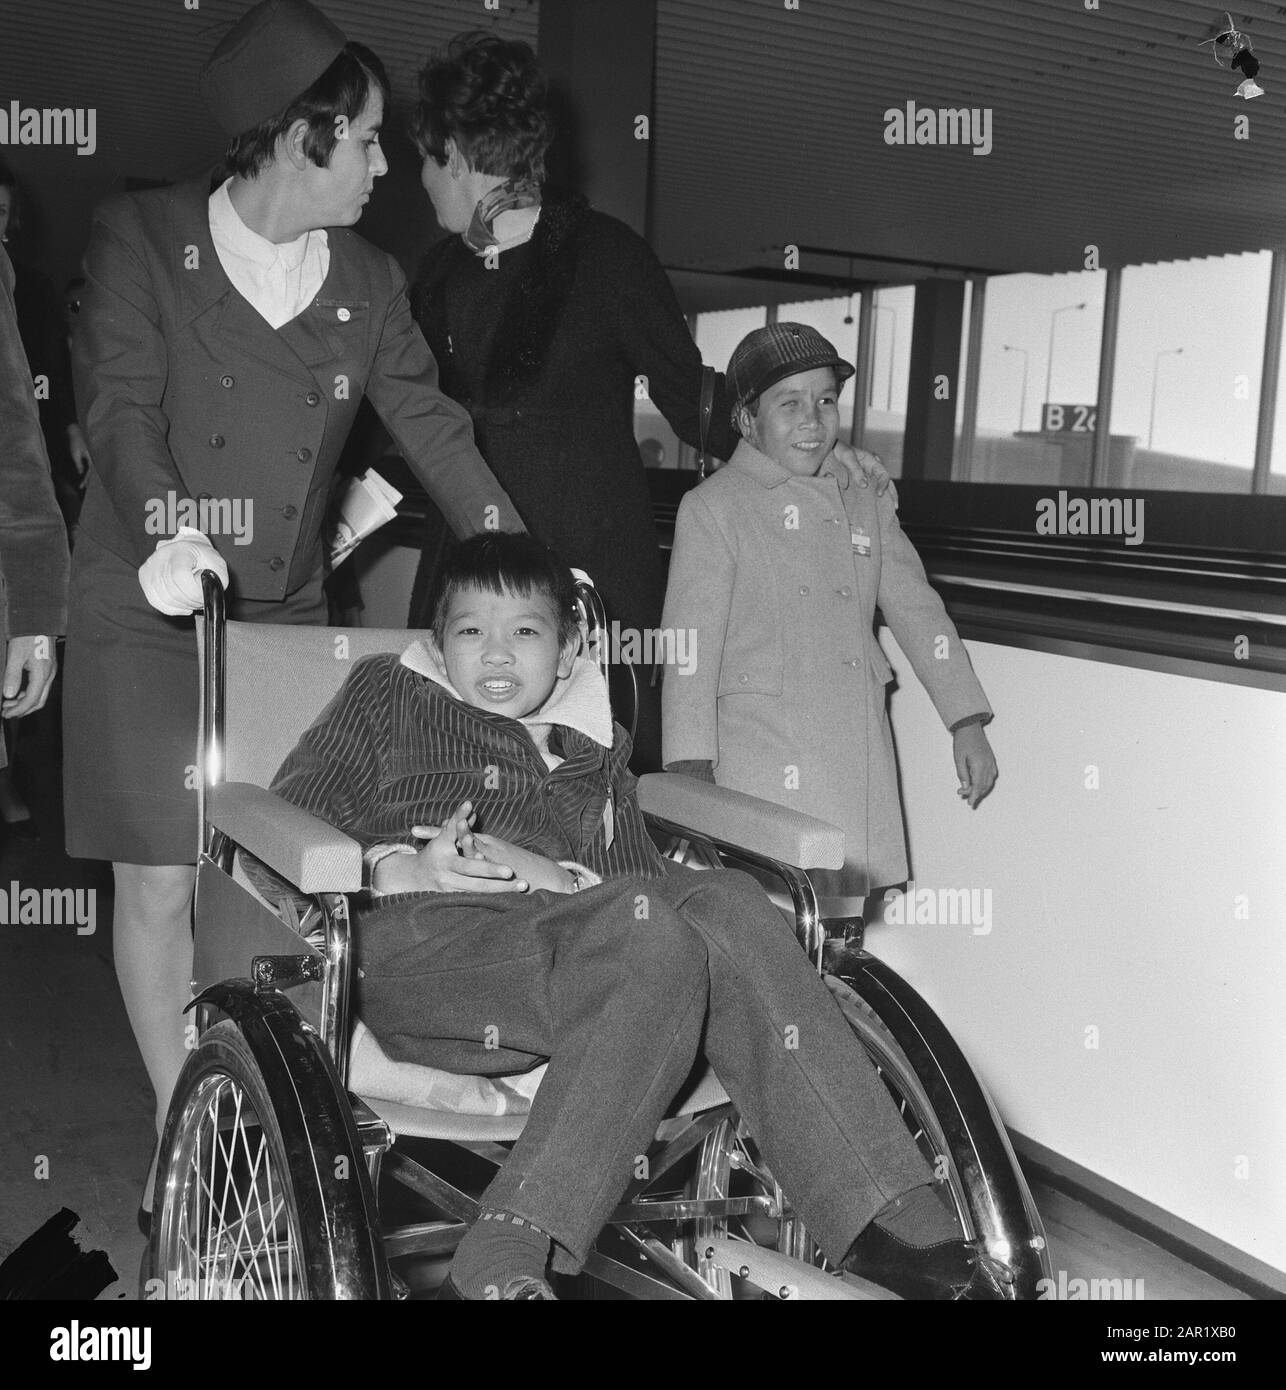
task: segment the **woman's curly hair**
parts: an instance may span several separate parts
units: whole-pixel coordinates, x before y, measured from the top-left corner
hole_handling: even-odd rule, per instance
[[[419,74],[419,98],[411,122],[411,131],[421,155],[431,157],[440,165],[447,163],[446,140],[452,139],[470,168],[487,175],[544,179],[544,154],[554,134],[548,103],[547,81],[530,46],[479,30],[455,36],[443,52],[434,55]]]

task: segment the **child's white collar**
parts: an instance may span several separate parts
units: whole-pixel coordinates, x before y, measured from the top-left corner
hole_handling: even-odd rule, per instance
[[[582,651],[577,656],[569,676],[558,679],[551,694],[541,706],[518,721],[532,732],[538,747],[544,748],[546,741],[537,731],[543,726],[559,725],[577,730],[601,746],[611,749],[614,739],[612,715],[607,687],[597,663]],[[431,642],[420,638],[401,654],[401,664],[441,686],[451,696],[467,704],[450,682],[441,654]]]

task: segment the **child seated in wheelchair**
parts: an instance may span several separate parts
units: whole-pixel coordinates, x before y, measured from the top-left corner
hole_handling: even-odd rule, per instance
[[[959,636],[898,521],[895,496],[862,488],[833,450],[839,431],[838,389],[854,370],[822,335],[803,323],[777,323],[751,332],[735,349],[726,372],[735,423],[742,437],[727,464],[685,496],[678,511],[662,630],[682,632],[697,661],[666,671],[663,686],[663,760],[667,770],[694,775],[829,821],[845,831],[846,865],[812,875],[825,918],[857,919],[868,893],[906,881],[908,868],[893,745],[886,710],[886,684],[893,676],[872,629],[877,605],[951,733],[959,794],[973,808],[991,791],[998,769],[983,728],[992,712]]]
[[[357,914],[358,1012],[391,1057],[457,1072],[502,1077],[550,1062],[520,1139],[482,1198],[481,1216],[458,1246],[442,1297],[553,1298],[546,1271],[577,1271],[702,1052],[744,1117],[774,1174],[830,1261],[911,1297],[995,1297],[880,1078],[826,986],[758,884],[738,871],[681,869],[660,857],[644,827],[628,765],[630,737],[612,720],[600,671],[581,647],[571,575],[530,537],[493,532],[464,542],[437,580],[431,641],[358,662],[338,694],[289,755],[272,789],[360,841],[369,867],[370,900]]]

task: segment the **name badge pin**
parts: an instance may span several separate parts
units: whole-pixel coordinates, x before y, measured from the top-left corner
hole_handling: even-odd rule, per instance
[[[341,307],[337,309],[337,317],[340,322],[348,322],[351,317],[351,313],[349,309],[345,307]]]
[[[858,527],[854,526],[850,528],[852,549],[860,556],[866,557],[871,555],[871,537]]]

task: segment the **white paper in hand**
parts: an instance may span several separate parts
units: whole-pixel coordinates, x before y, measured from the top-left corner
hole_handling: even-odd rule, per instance
[[[352,480],[340,502],[335,529],[330,539],[330,556],[332,568],[336,567],[348,557],[361,541],[395,517],[403,496],[375,471],[369,470],[361,476]]]

